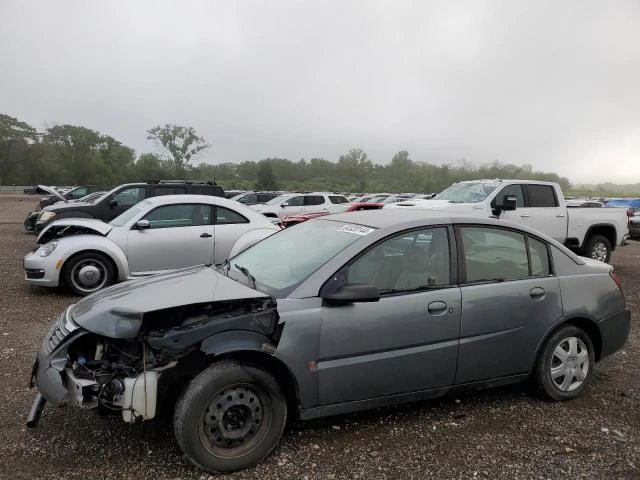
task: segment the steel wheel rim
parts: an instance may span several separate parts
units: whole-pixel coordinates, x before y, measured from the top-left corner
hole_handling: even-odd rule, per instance
[[[606,261],[607,256],[607,252],[608,250],[604,242],[598,242],[594,244],[592,251],[592,258],[599,261],[604,262]]]
[[[564,392],[570,392],[575,390],[583,384],[588,375],[590,366],[589,353],[587,346],[579,337],[567,337],[558,343],[552,352],[549,372],[551,380],[555,387]]]
[[[201,414],[199,424],[199,435],[201,443],[210,454],[217,457],[229,459],[236,458],[246,455],[255,449],[268,433],[271,423],[271,404],[264,390],[256,385],[248,384],[238,384],[224,388],[212,396],[210,401]]]
[[[73,284],[74,288],[85,293],[92,293],[104,287],[107,281],[108,275],[108,269],[104,262],[95,258],[81,260],[73,266],[70,277]],[[89,279],[87,275],[97,275],[97,279]]]

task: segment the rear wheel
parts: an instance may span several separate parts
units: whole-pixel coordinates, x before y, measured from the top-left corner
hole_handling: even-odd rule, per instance
[[[612,250],[611,244],[607,238],[601,235],[592,235],[589,239],[584,249],[585,256],[603,262],[607,263],[610,261]]]
[[[78,295],[83,296],[88,295],[114,283],[115,277],[115,270],[109,259],[105,255],[95,252],[88,252],[77,255],[68,260],[64,267],[64,281],[68,288]]]
[[[591,380],[594,363],[594,349],[590,337],[581,329],[572,325],[566,325],[553,333],[544,345],[537,360],[535,375],[536,384],[540,392],[553,400],[562,401],[574,399],[581,395]]]
[[[200,374],[187,386],[176,407],[174,417],[174,428],[177,441],[186,457],[199,468],[213,472],[225,472],[239,470],[255,464],[271,453],[276,446],[283,432],[287,415],[287,403],[279,385],[271,374],[257,367],[234,361],[229,360],[215,363]]]

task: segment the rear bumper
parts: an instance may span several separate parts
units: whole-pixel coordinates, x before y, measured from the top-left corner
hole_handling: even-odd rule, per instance
[[[626,342],[630,331],[631,312],[627,309],[619,313],[608,317],[597,323],[602,337],[602,349],[600,359],[601,360],[621,349]]]

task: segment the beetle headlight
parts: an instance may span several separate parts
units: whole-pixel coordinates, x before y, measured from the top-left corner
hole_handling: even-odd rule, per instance
[[[50,255],[56,249],[58,245],[58,241],[51,241],[53,242],[49,242],[41,247],[39,255],[42,257],[46,257]]]
[[[43,211],[38,218],[39,221],[47,221],[55,217],[56,215],[56,213],[51,211]]]

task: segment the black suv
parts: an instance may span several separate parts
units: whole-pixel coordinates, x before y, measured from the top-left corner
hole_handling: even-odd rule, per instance
[[[225,194],[222,187],[212,182],[172,181],[155,181],[149,182],[123,184],[111,190],[92,203],[70,203],[51,205],[42,210],[35,223],[35,229],[38,233],[51,222],[61,218],[95,218],[107,222],[111,220],[146,198],[163,195],[186,194],[194,194],[219,196],[224,198]]]

